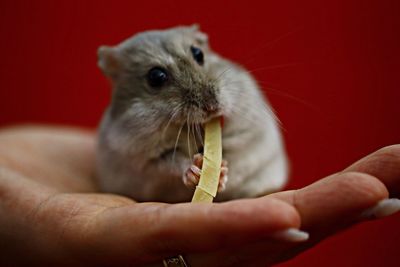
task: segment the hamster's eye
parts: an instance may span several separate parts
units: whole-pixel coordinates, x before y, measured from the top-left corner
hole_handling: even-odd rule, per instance
[[[201,49],[194,46],[190,46],[191,52],[193,56],[193,57],[195,60],[199,65],[203,65],[204,63],[204,55]]]
[[[147,75],[148,83],[149,81],[150,86],[155,87],[159,87],[163,85],[168,79],[168,75],[166,70],[162,68],[158,67],[151,68]]]

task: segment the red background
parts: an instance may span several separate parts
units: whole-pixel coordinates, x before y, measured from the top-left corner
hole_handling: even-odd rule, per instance
[[[400,142],[400,90],[399,85],[400,63],[400,8],[396,1],[287,1],[236,1],[158,1],[84,1],[4,1],[0,1],[0,100],[0,126],[28,122],[67,124],[95,128],[108,101],[110,92],[108,83],[96,66],[96,48],[102,44],[115,44],[136,32],[147,29],[162,28],[182,24],[200,23],[203,30],[209,34],[212,47],[223,55],[241,63],[253,72],[264,88],[283,123],[285,139],[292,164],[292,188],[303,186],[317,179],[343,168],[355,160],[383,146]],[[329,239],[316,248],[281,266],[397,266],[400,214],[377,222],[363,224]]]

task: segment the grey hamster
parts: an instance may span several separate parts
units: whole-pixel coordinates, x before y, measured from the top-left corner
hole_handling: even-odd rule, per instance
[[[209,47],[207,35],[199,30],[198,25],[194,25],[139,33],[115,46],[101,46],[98,51],[98,64],[103,72],[111,81],[113,87],[111,104],[105,112],[99,130],[99,139],[97,151],[97,176],[101,190],[128,196],[138,201],[184,202],[190,201],[194,191],[185,187],[182,176],[192,164],[193,156],[201,151],[204,131],[202,127],[206,121],[215,116],[224,116],[224,125],[222,133],[223,157],[229,164],[229,178],[224,191],[219,193],[216,200],[221,201],[247,197],[254,197],[280,190],[287,182],[287,160],[279,128],[275,116],[253,77],[242,67],[218,55]]]

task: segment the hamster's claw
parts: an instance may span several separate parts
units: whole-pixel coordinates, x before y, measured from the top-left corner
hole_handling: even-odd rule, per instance
[[[193,158],[192,165],[184,172],[183,177],[183,181],[185,185],[189,188],[193,188],[199,183],[201,172],[201,168],[203,161],[203,155],[199,153],[195,154]],[[218,192],[221,192],[225,190],[228,178],[227,173],[228,175],[228,163],[226,160],[222,160],[221,166],[221,170],[218,188]]]
[[[228,162],[226,160],[222,160],[221,167],[220,179],[219,181],[218,192],[223,192],[225,190],[227,181],[228,181]]]
[[[197,166],[193,165],[191,167],[187,169],[183,175],[183,182],[187,188],[194,188],[199,182],[201,170],[197,167]]]

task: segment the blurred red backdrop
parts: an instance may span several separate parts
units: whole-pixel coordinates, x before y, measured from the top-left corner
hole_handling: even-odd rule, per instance
[[[200,23],[203,30],[209,34],[212,47],[223,55],[241,63],[253,72],[265,90],[283,123],[283,129],[292,165],[291,188],[301,187],[329,174],[340,170],[357,159],[383,146],[400,142],[400,92],[399,88],[400,60],[400,6],[398,1],[235,1],[75,1],[2,1],[0,7],[1,64],[0,69],[0,126],[30,122],[56,124],[64,124],[95,128],[109,99],[110,91],[109,85],[96,66],[96,48],[102,44],[115,44],[135,33],[146,29],[163,28],[180,24]],[[363,224],[330,239],[282,266],[398,266],[399,214],[376,222]]]

